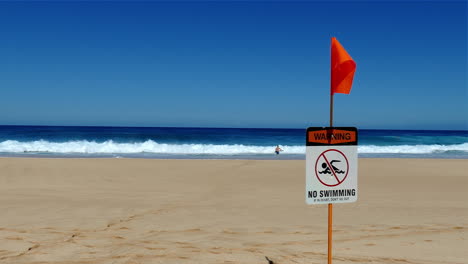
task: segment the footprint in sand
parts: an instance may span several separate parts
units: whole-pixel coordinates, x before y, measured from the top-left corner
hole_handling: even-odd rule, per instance
[[[30,251],[34,249],[39,247],[39,244],[36,244],[31,247],[27,249],[29,250],[27,251]]]
[[[145,247],[145,249],[152,250],[166,250],[166,248],[158,247]]]
[[[23,238],[19,237],[7,237],[4,239],[11,240],[25,240]]]
[[[188,232],[202,232],[203,230],[199,228],[195,228],[186,230]]]
[[[227,229],[225,230],[223,230],[222,233],[226,234],[230,234],[235,235],[233,234],[238,234],[240,233]]]

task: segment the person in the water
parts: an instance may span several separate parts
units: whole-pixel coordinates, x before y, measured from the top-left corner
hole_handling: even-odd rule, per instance
[[[279,146],[278,144],[277,147],[276,146],[275,151],[276,155],[277,155],[282,151],[283,151]]]

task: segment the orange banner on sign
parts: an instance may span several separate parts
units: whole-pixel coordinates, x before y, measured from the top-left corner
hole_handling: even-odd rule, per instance
[[[356,64],[349,54],[346,51],[334,36],[331,41],[331,94],[340,93],[349,94],[351,90],[354,75],[356,68]]]
[[[309,131],[308,140],[310,143],[335,144],[339,144],[346,143],[355,142],[357,141],[356,132],[354,131],[336,129],[324,130],[326,129],[323,130]]]

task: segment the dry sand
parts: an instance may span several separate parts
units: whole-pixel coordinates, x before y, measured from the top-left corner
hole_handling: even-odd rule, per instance
[[[265,255],[276,263],[326,263],[327,243],[327,205],[309,206],[305,204],[305,161],[202,160],[86,159],[52,159],[0,158],[0,263],[262,263],[267,264]],[[468,263],[467,223],[468,215],[468,160],[359,159],[359,198],[357,203],[334,205],[334,263],[399,263],[420,264],[443,263]]]

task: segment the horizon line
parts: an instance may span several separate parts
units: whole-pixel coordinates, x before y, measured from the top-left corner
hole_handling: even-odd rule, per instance
[[[266,129],[289,130],[293,129],[298,130],[302,129],[307,130],[307,127],[303,128],[293,127],[288,128],[286,127],[233,127],[211,126],[139,126],[117,125],[33,125],[26,125],[22,124],[20,125],[0,124],[0,127],[85,127],[108,128],[184,128],[207,129]],[[412,129],[390,128],[370,128],[366,127],[362,128],[356,127],[357,129],[364,130],[384,130],[407,131],[421,131],[419,130],[428,131],[464,131],[468,132],[468,129]],[[340,127],[351,127],[349,126],[333,126],[337,128]],[[327,126],[314,126],[317,127],[329,127]]]

